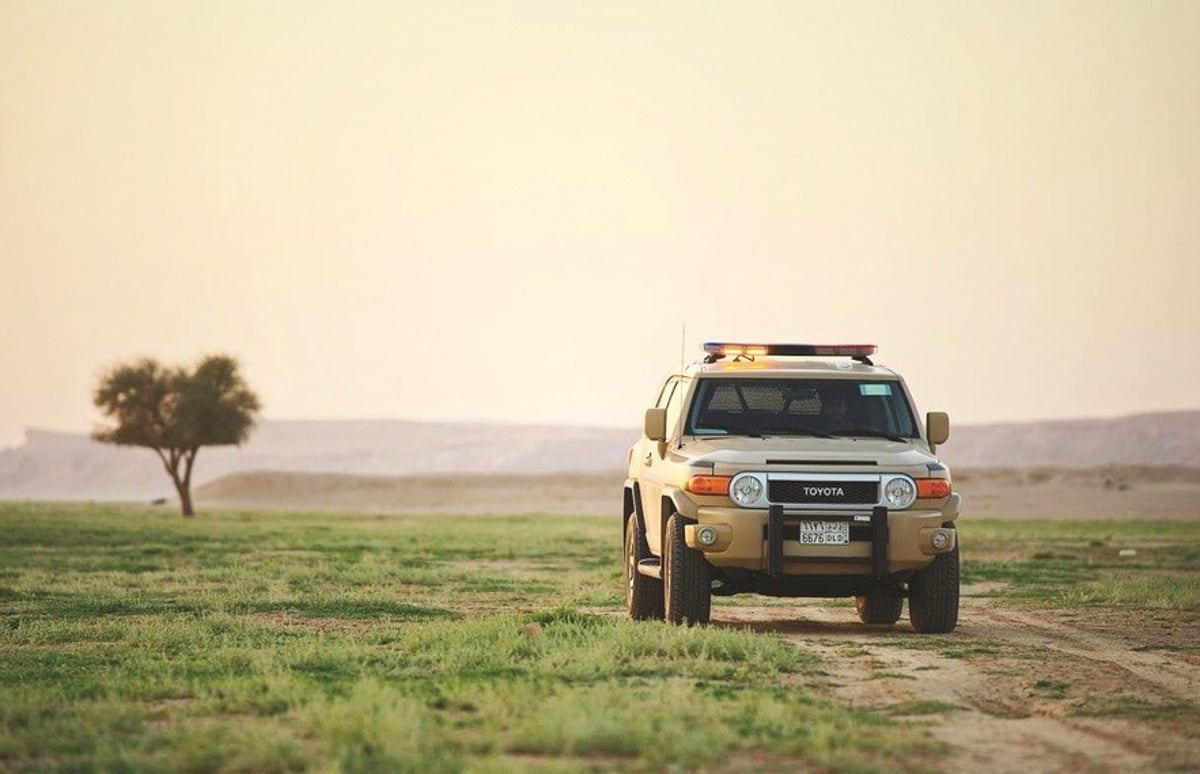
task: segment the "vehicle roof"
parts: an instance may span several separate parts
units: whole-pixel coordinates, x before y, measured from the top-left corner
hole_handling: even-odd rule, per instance
[[[806,357],[782,357],[758,356],[753,359],[723,359],[710,363],[699,361],[688,364],[674,373],[689,376],[714,376],[744,378],[782,378],[791,377],[810,378],[899,380],[900,376],[887,367],[867,364],[842,358],[832,360]]]

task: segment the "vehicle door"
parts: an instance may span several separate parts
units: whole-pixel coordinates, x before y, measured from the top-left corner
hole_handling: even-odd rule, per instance
[[[666,470],[665,453],[666,445],[643,436],[636,451],[641,464],[641,472],[638,478],[645,523],[646,538],[652,553],[661,556],[662,515],[661,500]],[[667,408],[668,440],[670,437],[672,408],[678,409],[683,390],[681,377],[673,376],[666,381],[655,404],[656,408]]]

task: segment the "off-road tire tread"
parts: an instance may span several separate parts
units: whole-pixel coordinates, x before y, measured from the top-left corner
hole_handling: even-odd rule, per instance
[[[664,620],[664,596],[662,580],[643,575],[637,571],[636,566],[638,562],[651,556],[644,533],[639,527],[637,515],[630,515],[627,520],[624,550],[625,554],[625,578],[627,594],[626,599],[628,612],[633,620]],[[631,595],[629,591],[630,572],[632,575],[633,585]],[[633,555],[633,567],[628,563],[631,551]]]
[[[665,541],[663,563],[665,615],[671,623],[693,625],[709,623],[711,614],[711,568],[701,552],[687,547],[684,537],[685,518],[675,514],[668,519]]]
[[[880,590],[871,592],[866,595],[856,597],[856,608],[861,621],[865,624],[874,625],[888,625],[895,624],[901,616],[903,604],[903,598],[887,591]]]
[[[960,569],[959,546],[956,540],[955,548],[948,553],[937,556],[929,566],[917,572],[910,583],[909,616],[914,630],[920,633],[948,633],[954,630],[957,624],[960,592]]]

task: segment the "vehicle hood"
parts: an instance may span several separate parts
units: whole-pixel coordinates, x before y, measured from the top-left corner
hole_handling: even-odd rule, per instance
[[[693,465],[712,465],[715,475],[730,475],[743,470],[759,469],[784,471],[810,469],[849,472],[890,471],[923,474],[930,464],[938,463],[937,457],[931,454],[922,441],[900,442],[880,438],[842,437],[828,439],[790,436],[758,438],[722,436],[718,438],[693,440],[680,447],[679,452],[692,460]]]

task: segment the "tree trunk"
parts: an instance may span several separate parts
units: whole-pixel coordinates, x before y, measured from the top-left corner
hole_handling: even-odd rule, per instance
[[[182,512],[183,517],[193,517],[194,513],[190,490],[191,484],[192,473],[195,457],[198,451],[198,446],[185,451],[183,455],[184,467],[184,473],[181,481],[176,485],[179,492]]]
[[[194,513],[190,490],[187,485],[180,485],[179,490],[179,494],[181,506],[181,513],[183,517],[193,517]]]
[[[189,485],[174,475],[172,475],[172,480],[175,486],[180,501],[181,513],[182,517],[194,517],[194,512]]]
[[[180,450],[172,448],[151,447],[160,458],[166,471],[176,489],[180,502],[182,517],[194,517],[190,491],[190,471],[191,465],[189,460],[186,476],[180,477],[179,466],[182,459],[182,454]]]
[[[192,509],[192,461],[196,456],[196,452],[192,451],[192,457],[188,458],[186,471],[183,476],[179,474],[179,463],[184,461],[184,452],[178,449],[162,449],[152,446],[170,477],[170,482],[175,485],[175,493],[179,495],[179,508],[182,515],[186,518],[197,515]]]
[[[190,490],[192,471],[195,457],[200,447],[194,447],[185,449],[171,448],[151,447],[160,458],[177,492],[183,517],[193,517],[194,513]],[[184,463],[184,472],[180,473],[180,463]]]

